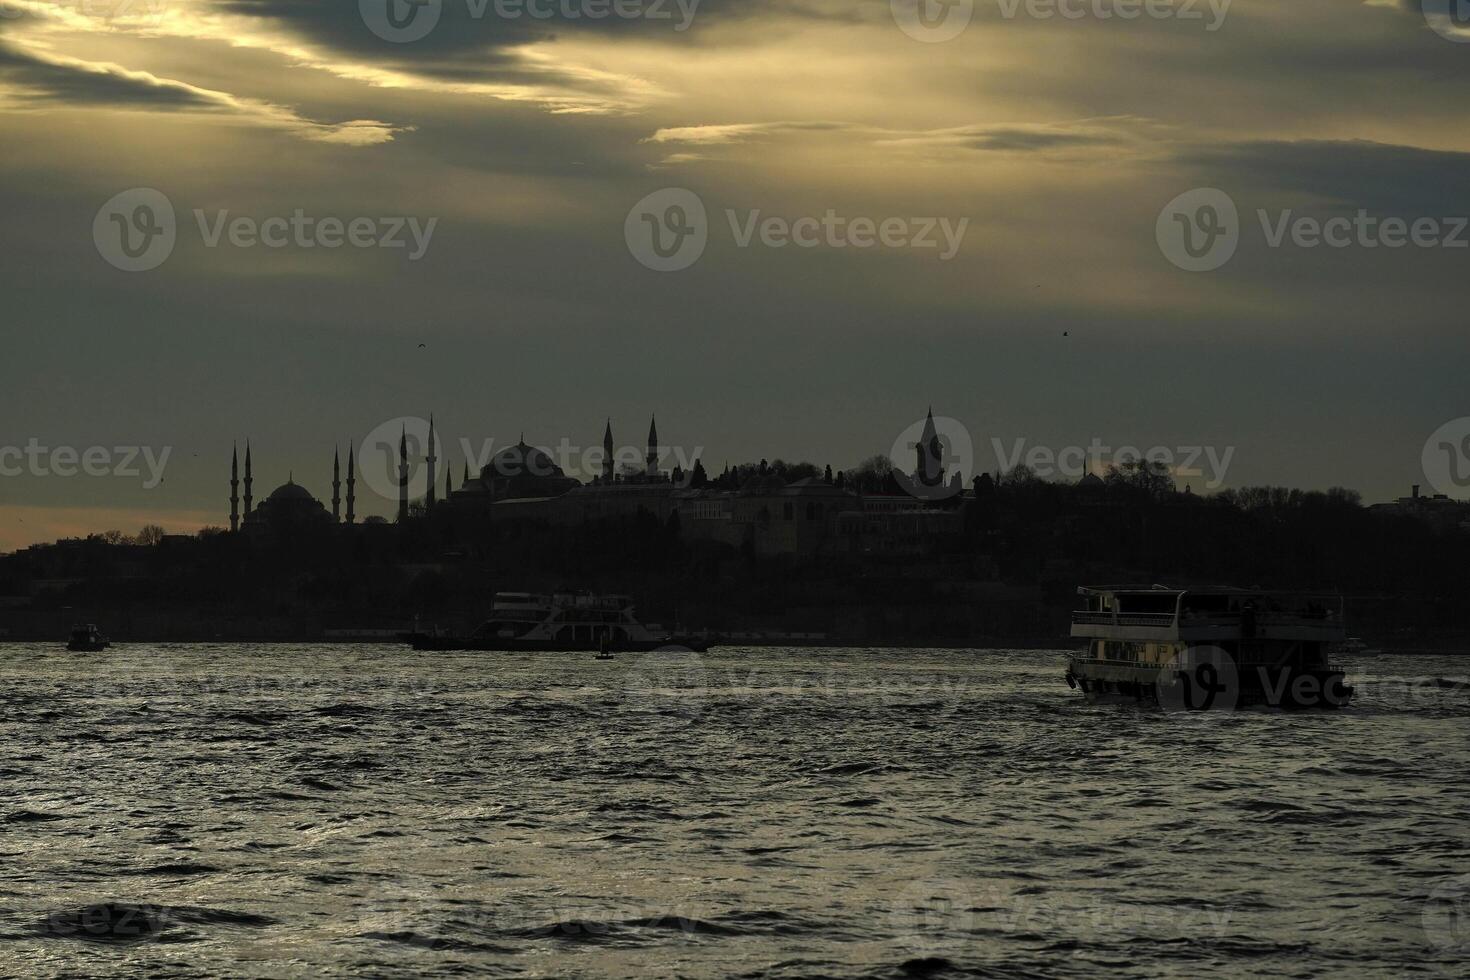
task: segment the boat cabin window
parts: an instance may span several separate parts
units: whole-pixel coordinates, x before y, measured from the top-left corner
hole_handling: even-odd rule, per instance
[[[1157,594],[1130,594],[1117,596],[1119,613],[1145,613],[1170,614],[1174,612],[1177,599],[1177,594],[1161,592]]]
[[[1186,613],[1197,615],[1225,614],[1232,611],[1232,597],[1220,594],[1187,594],[1182,600],[1182,610]]]

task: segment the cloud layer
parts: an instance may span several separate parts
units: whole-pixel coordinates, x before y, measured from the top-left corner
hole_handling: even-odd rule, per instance
[[[926,44],[905,33],[887,1],[772,0],[626,5],[640,16],[577,16],[526,13],[523,7],[444,0],[430,32],[398,43],[373,32],[378,6],[322,0],[0,0],[0,123],[5,141],[1,286],[13,300],[12,355],[0,369],[0,409],[22,437],[86,445],[110,439],[178,447],[179,468],[159,490],[17,478],[0,483],[0,500],[17,505],[197,512],[218,504],[222,446],[251,434],[273,469],[319,469],[324,450],[399,414],[435,412],[468,437],[574,438],[606,417],[670,416],[671,436],[731,459],[808,455],[841,467],[880,450],[928,403],[986,433],[1073,442],[1092,433],[1119,443],[1234,444],[1240,480],[1352,485],[1384,497],[1413,482],[1422,438],[1463,409],[1463,250],[1271,247],[1257,216],[1448,218],[1470,213],[1470,138],[1457,103],[1470,72],[1470,46],[1440,34],[1418,4],[1396,0],[1235,0],[1217,31],[1181,18],[1045,18],[985,0],[953,40]],[[743,246],[731,226],[773,217],[789,223],[830,213],[843,219],[969,219],[962,250],[945,263],[919,249]],[[241,245],[200,235],[196,212],[263,223],[300,212],[313,219],[439,219],[422,261],[386,248]],[[1200,186],[1225,190],[1240,208],[1240,245],[1230,263],[1212,274],[1183,273],[1161,253],[1155,226],[1165,203]],[[710,218],[705,253],[683,273],[652,273],[631,255],[624,227],[634,203],[670,184],[697,194]],[[172,254],[153,272],[123,273],[102,256],[91,232],[102,203],[137,186],[164,193],[179,219]]]

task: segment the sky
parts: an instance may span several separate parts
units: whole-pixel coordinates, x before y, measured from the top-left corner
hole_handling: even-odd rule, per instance
[[[1161,448],[1192,490],[1261,484],[1357,488],[1369,502],[1404,495],[1412,484],[1465,497],[1469,468],[1433,464],[1441,446],[1469,452],[1470,138],[1462,98],[1470,72],[1470,11],[1438,0],[570,0],[0,0],[0,329],[0,551],[87,531],[226,524],[231,446],[251,441],[257,500],[289,477],[329,499],[333,449],[371,447],[433,413],[455,486],[464,460],[519,440],[563,449],[574,476],[611,418],[618,446],[640,447],[655,412],[667,464],[701,454],[708,468],[778,456],[846,468],[875,453],[895,453],[930,406],[957,439],[955,466],[968,473],[1083,446]],[[392,514],[394,499],[359,482],[358,514]]]

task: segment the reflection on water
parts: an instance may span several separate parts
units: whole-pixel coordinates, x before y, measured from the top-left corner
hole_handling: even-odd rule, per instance
[[[747,649],[624,657],[609,663],[578,655],[414,654],[388,647],[123,646],[96,656],[0,645],[0,975],[283,976],[481,973],[544,976],[1095,975],[1100,968],[1152,975],[1399,974],[1415,963],[1450,976],[1470,949],[1467,813],[1470,809],[1470,691],[1452,683],[1470,664],[1446,658],[1367,657],[1357,663],[1359,699],[1344,713],[1192,715],[1082,702],[1062,684],[1061,652]]]

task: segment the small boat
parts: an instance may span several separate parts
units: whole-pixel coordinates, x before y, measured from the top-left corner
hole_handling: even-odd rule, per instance
[[[618,595],[597,595],[586,592],[563,592],[548,594],[504,592],[495,594],[490,618],[468,634],[458,635],[415,630],[402,636],[416,650],[438,651],[449,650],[531,652],[536,651],[575,652],[596,652],[599,659],[612,659],[616,652],[648,652],[675,645],[696,652],[704,652],[710,645],[708,636],[678,635],[637,621],[630,597]]]
[[[1342,601],[1338,595],[1286,593],[1222,588],[1185,590],[1158,586],[1078,588],[1087,605],[1073,614],[1071,636],[1087,640],[1085,649],[1070,660],[1065,680],[1090,699],[1123,698],[1192,710],[1260,705],[1285,708],[1339,708],[1349,703],[1355,690],[1345,682],[1345,669],[1331,661],[1345,640]]]
[[[110,645],[108,640],[94,623],[72,627],[67,647],[68,651],[83,652],[95,652],[107,649]]]

